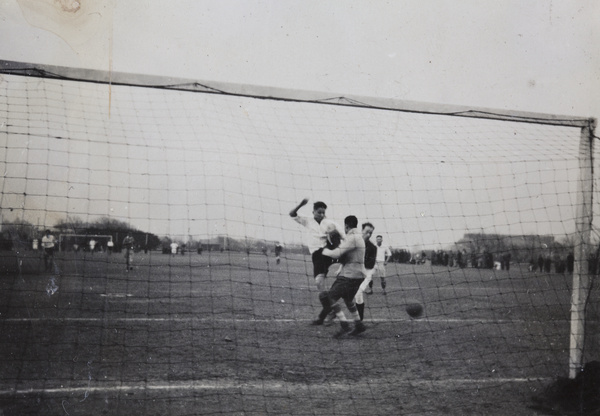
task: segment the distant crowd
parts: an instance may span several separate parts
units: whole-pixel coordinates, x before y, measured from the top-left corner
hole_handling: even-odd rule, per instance
[[[464,268],[474,268],[487,269],[510,270],[513,259],[512,253],[508,252],[498,253],[494,253],[486,251],[479,253],[469,253],[465,250],[459,251],[452,251],[438,250],[436,251],[422,251],[414,254],[410,259],[410,263],[415,264],[423,264],[428,263],[434,266],[442,266]],[[575,261],[574,255],[571,251],[565,254],[544,250],[546,251],[530,257],[528,269],[531,272],[558,273],[573,273]],[[591,255],[589,259],[589,272],[595,275],[598,270],[598,259],[596,255]]]

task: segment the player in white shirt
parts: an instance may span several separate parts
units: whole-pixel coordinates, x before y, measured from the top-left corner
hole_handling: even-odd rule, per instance
[[[305,198],[294,208],[290,211],[289,215],[306,229],[306,238],[309,252],[312,256],[313,270],[313,274],[317,288],[319,292],[319,299],[323,307],[318,319],[312,323],[318,325],[322,324],[330,308],[325,282],[326,275],[329,268],[335,261],[331,258],[323,255],[322,252],[328,242],[327,237],[335,228],[340,236],[344,236],[344,231],[334,222],[325,217],[327,206],[324,202],[318,201],[313,204],[313,217],[307,217],[298,215],[298,210],[308,203],[308,198]]]
[[[381,281],[381,285],[384,296],[386,293],[386,269],[385,267],[392,255],[391,250],[386,246],[382,246],[383,238],[380,234],[376,238],[377,253],[375,267],[373,275],[373,280],[370,281],[369,286],[369,291],[364,293],[373,294],[373,281],[375,277],[379,277]]]

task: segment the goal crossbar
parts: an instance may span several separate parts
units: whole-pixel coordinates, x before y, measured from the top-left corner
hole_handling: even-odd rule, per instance
[[[0,59],[0,73],[21,76],[68,80],[115,85],[130,86],[237,96],[264,99],[332,105],[428,114],[530,123],[596,129],[597,119],[590,117],[579,117],[531,112],[505,110],[444,104],[440,104],[343,94],[296,90],[262,86],[208,81],[203,81],[180,78],[66,67],[51,65],[34,64]]]

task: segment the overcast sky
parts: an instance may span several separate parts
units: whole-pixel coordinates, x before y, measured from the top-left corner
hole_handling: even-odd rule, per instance
[[[596,1],[451,1],[246,1],[226,1],[180,0],[172,2],[131,0],[125,2],[58,0],[0,0],[1,34],[0,56],[4,59],[130,72],[324,91],[338,92],[421,101],[597,117],[600,113],[600,98],[594,92],[600,90],[600,56],[599,39],[600,4]]]
[[[1,36],[0,59],[216,81],[461,105],[591,117],[600,116],[600,58],[599,37],[600,5],[593,1],[532,2],[512,1],[362,1],[174,1],[138,1],[116,2],[0,0]],[[359,148],[362,154],[379,149],[370,158],[381,165],[384,172],[365,187],[377,184],[380,212],[374,212],[340,191],[349,187],[335,180],[344,176],[320,167],[333,179],[327,186],[296,178],[293,191],[280,184],[265,190],[255,182],[261,173],[247,178],[254,185],[243,187],[244,174],[227,172],[227,166],[242,166],[256,170],[278,157],[290,165],[290,149],[276,151],[268,140],[258,146],[238,138],[231,142],[236,163],[220,164],[224,176],[223,191],[242,188],[249,201],[230,201],[225,194],[217,196],[231,209],[229,224],[222,223],[225,231],[293,241],[294,226],[284,220],[291,203],[304,196],[328,198],[332,206],[331,214],[339,221],[350,211],[380,220],[380,228],[394,245],[409,246],[439,242],[449,243],[468,228],[469,218],[477,218],[469,227],[494,232],[570,232],[573,214],[561,212],[574,202],[573,189],[563,179],[577,177],[570,162],[560,158],[554,163],[561,180],[550,181],[532,161],[521,167],[487,169],[482,154],[471,155],[476,165],[459,167],[460,157],[447,165],[422,168],[432,162],[418,159],[418,146],[409,151],[409,156],[396,160],[383,157],[387,143]],[[139,225],[159,234],[185,234],[198,217],[188,211],[201,203],[183,192],[188,208],[168,209],[166,224],[160,222],[161,210],[146,204],[142,215],[133,215]],[[106,204],[92,204],[97,214],[113,213],[115,201],[132,202],[136,197],[129,184],[107,196]],[[416,170],[425,179],[407,184],[412,204],[392,198],[404,209],[386,212],[390,192],[398,192],[403,177],[408,182]],[[182,138],[182,154],[172,153],[157,171],[155,154],[142,158],[158,174],[173,168],[173,163],[189,152],[191,144]],[[350,124],[346,133],[381,125],[381,135],[394,131],[392,124],[408,120],[371,115],[385,118],[366,126]],[[262,205],[275,188],[278,194],[276,207],[264,207],[256,216],[241,207]],[[90,201],[89,190],[80,198],[72,194],[66,208],[78,213],[90,212],[91,207],[76,206],[76,201]],[[245,102],[246,110],[260,118],[279,110]],[[292,141],[318,140],[300,127],[288,139]],[[114,169],[132,174],[132,167],[122,167],[110,151],[105,156]],[[109,129],[114,132],[117,115],[128,108],[116,104]],[[208,144],[201,141],[196,147],[198,159],[206,158]],[[435,214],[441,202],[461,209]],[[446,189],[444,198],[427,194],[424,189]],[[264,228],[262,214],[281,213]],[[201,235],[216,224],[203,223],[193,234]],[[210,106],[197,97],[190,99],[192,108]],[[518,150],[521,158],[528,159],[532,145]],[[71,186],[75,179],[58,175],[55,179]],[[154,99],[178,102],[188,99],[169,96]],[[187,170],[187,178],[202,178],[200,172]],[[501,218],[491,219],[500,199]],[[469,123],[462,125],[463,135],[473,134]],[[285,169],[275,164],[269,167],[281,176]],[[558,214],[568,218],[567,224],[557,222]],[[395,176],[393,182],[385,184],[384,175]],[[209,123],[204,127],[213,133],[218,127]],[[252,157],[243,151],[245,145],[253,149]],[[576,143],[565,151],[571,155],[576,151]],[[467,187],[468,195],[451,191]],[[102,92],[86,90],[86,94],[102,96]],[[247,218],[236,226],[231,218]],[[340,154],[341,141],[330,157]],[[495,190],[503,194],[502,198],[488,195]],[[148,186],[142,200],[153,192]],[[529,180],[533,187],[518,187]],[[34,164],[36,155],[25,156]],[[522,133],[521,140],[529,138],[528,133]],[[83,105],[75,99],[71,106]],[[547,196],[537,200],[535,193]]]

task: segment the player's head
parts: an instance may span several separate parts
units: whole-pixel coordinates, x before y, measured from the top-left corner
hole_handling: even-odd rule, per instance
[[[320,201],[318,201],[313,204],[313,215],[315,220],[319,223],[325,218],[325,214],[326,212],[327,206],[324,202]]]
[[[46,235],[50,235],[51,233],[51,232],[48,228],[45,232]]]
[[[358,224],[358,220],[356,216],[352,215],[348,216],[344,219],[344,224],[347,232],[352,229],[357,228]]]
[[[377,235],[376,237],[376,241],[378,245],[381,245],[383,240],[383,237],[381,235]]]
[[[374,227],[372,223],[368,222],[366,222],[362,224],[362,231],[363,239],[366,241],[370,239],[374,231]]]

